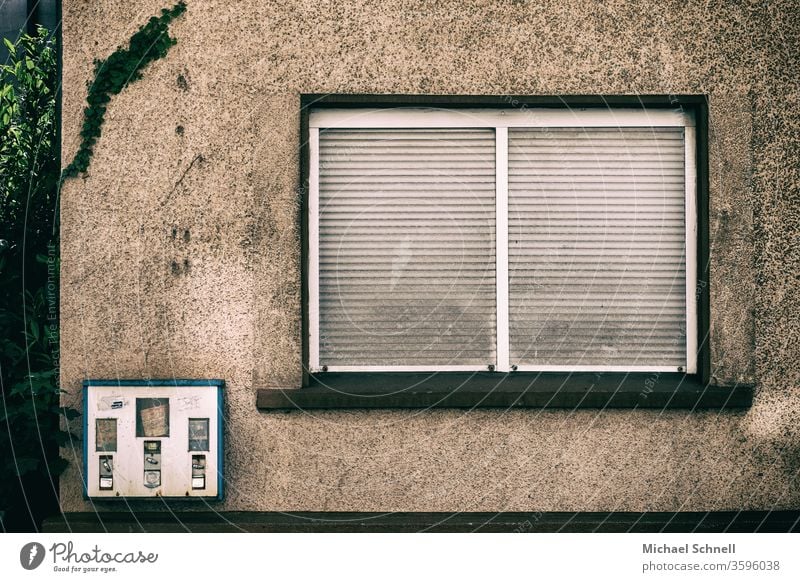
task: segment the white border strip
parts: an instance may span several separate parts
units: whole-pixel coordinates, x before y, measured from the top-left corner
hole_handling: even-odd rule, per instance
[[[486,372],[487,368],[483,365],[441,365],[386,366],[330,365],[325,371],[332,372],[472,372]],[[569,366],[551,365],[547,366],[527,365],[519,365],[517,371],[524,372],[627,372],[635,373],[640,372],[676,372],[676,366],[605,366],[587,365]],[[318,366],[309,370],[313,373],[321,371],[321,367]]]
[[[676,366],[617,366],[579,365],[518,365],[518,371],[525,372],[624,372],[676,372]]]
[[[308,219],[309,239],[308,246],[309,330],[309,367],[312,372],[319,368],[319,343],[320,339],[319,322],[319,130],[315,128],[309,128],[309,188]]]
[[[487,372],[486,365],[421,365],[399,366],[342,366],[332,365],[327,367],[327,372]],[[311,372],[318,372],[322,369],[318,368],[312,368]]]
[[[567,127],[644,127],[667,126],[693,127],[695,123],[692,114],[672,109],[601,109],[597,108],[551,109],[544,108],[516,109],[448,109],[426,108],[396,108],[392,109],[319,109],[310,111],[309,128],[423,128],[427,127],[450,128]]]
[[[687,373],[693,374],[697,372],[698,348],[698,325],[697,320],[698,288],[697,274],[698,270],[697,259],[697,210],[696,187],[696,133],[694,127],[686,127],[684,131],[685,151],[685,196],[686,214],[685,232],[686,240],[685,247],[686,311],[686,331]]]

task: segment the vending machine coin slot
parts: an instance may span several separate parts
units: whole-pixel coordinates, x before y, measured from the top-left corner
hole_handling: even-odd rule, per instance
[[[113,455],[101,455],[99,458],[99,490],[113,490]]]
[[[144,441],[144,485],[149,488],[155,488],[161,486],[161,441]]]
[[[205,473],[206,473],[206,455],[192,455],[192,489],[205,489],[206,485]]]

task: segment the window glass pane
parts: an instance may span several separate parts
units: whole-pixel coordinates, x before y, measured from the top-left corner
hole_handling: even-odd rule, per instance
[[[509,303],[511,364],[539,366],[647,366],[686,366],[686,333],[684,128],[541,128],[509,129]]]
[[[495,143],[493,130],[453,129],[373,129],[365,130],[322,130],[319,142],[319,341],[320,365],[366,366],[463,365],[486,366],[495,362]]]

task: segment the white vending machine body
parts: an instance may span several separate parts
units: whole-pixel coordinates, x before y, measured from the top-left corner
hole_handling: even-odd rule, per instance
[[[221,500],[223,496],[223,400],[224,380],[85,380],[83,390],[85,497],[95,499],[165,497],[187,499],[196,498]]]

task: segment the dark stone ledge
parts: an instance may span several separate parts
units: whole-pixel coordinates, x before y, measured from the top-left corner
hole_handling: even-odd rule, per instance
[[[521,408],[555,409],[594,408],[628,408],[733,409],[750,407],[753,397],[753,387],[748,385],[725,387],[703,384],[695,376],[673,373],[490,373],[329,373],[310,376],[309,386],[298,389],[259,389],[257,396],[257,408],[264,410],[296,410],[350,408]]]
[[[428,513],[292,512],[193,512],[173,513],[165,512],[140,512],[69,513],[45,520],[43,530],[50,533],[111,532],[397,532],[604,532],[654,533],[659,532],[687,533],[748,532],[779,533],[800,531],[800,511],[650,512],[534,512],[492,513],[488,512]]]

